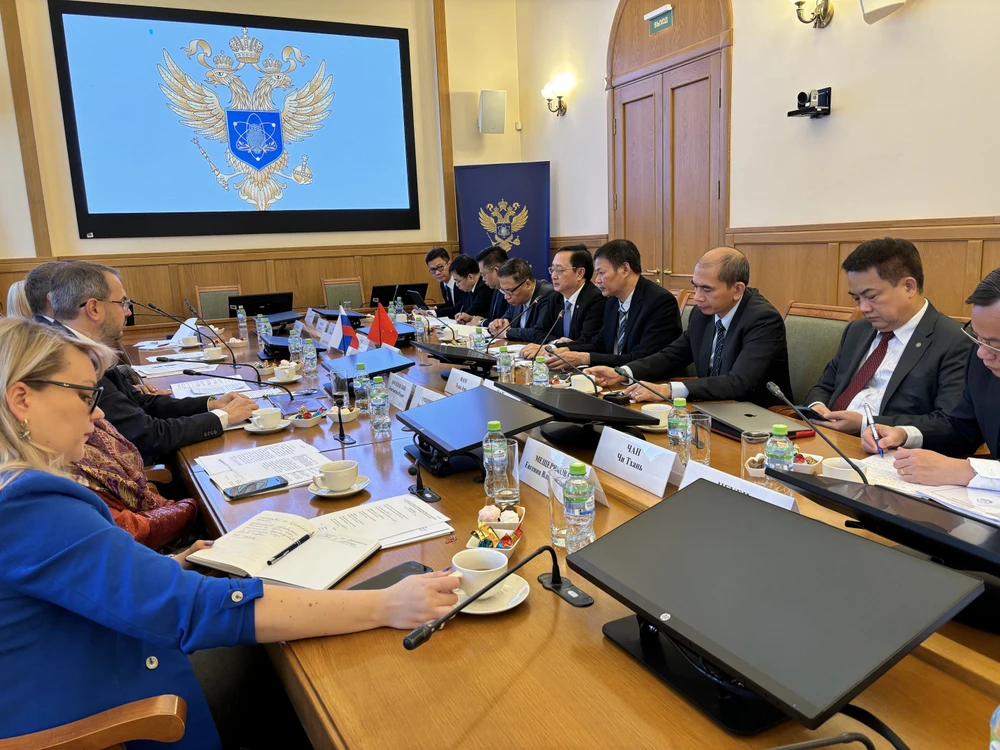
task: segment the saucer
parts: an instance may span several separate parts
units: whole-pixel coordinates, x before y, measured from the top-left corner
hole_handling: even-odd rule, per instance
[[[203,345],[200,342],[195,344],[189,345],[179,344],[180,348],[184,349],[188,349],[199,348]]]
[[[278,384],[286,384],[298,382],[302,379],[302,375],[297,375],[292,378],[285,380],[279,380],[276,376],[267,379],[267,383]]]
[[[464,609],[462,613],[468,614],[485,615],[496,614],[510,610],[517,606],[527,599],[530,589],[528,582],[516,574],[512,574],[501,584],[499,592],[484,600],[480,599],[474,602]],[[460,603],[468,598],[463,592],[458,593]]]
[[[287,428],[290,424],[290,420],[281,420],[275,427],[269,428],[259,428],[251,424],[244,425],[244,430],[251,433],[258,434],[268,434],[278,432]]]
[[[308,490],[315,495],[323,497],[337,498],[350,496],[365,489],[370,484],[370,478],[365,476],[359,475],[356,483],[346,490],[334,491],[319,487],[314,483],[309,483]]]
[[[222,355],[218,357],[211,358],[204,356],[202,358],[203,361],[208,362],[217,362],[227,360],[230,358],[224,355]]]
[[[658,425],[654,426],[650,425],[636,425],[640,430],[649,432],[662,433],[667,432],[670,426],[662,426]]]

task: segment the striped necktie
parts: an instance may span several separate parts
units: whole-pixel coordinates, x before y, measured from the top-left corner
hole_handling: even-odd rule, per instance
[[[570,336],[570,328],[572,313],[573,312],[572,303],[568,299],[564,301],[564,314],[562,324],[563,336],[567,338]]]
[[[625,308],[620,307],[618,321],[618,326],[613,353],[617,355],[622,353],[625,345],[626,331],[626,324],[628,312]]]
[[[710,375],[714,377],[720,375],[722,360],[722,354],[726,333],[726,329],[721,320],[716,321],[716,332],[717,332]]]

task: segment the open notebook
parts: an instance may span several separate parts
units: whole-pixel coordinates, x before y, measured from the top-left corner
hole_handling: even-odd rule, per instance
[[[200,550],[188,556],[188,561],[238,576],[257,577],[268,583],[317,590],[329,589],[381,548],[379,541],[347,535],[334,529],[332,524],[324,524],[322,517],[313,521],[291,514],[272,511],[264,511],[217,540],[212,548]],[[267,562],[307,535],[311,535],[308,540],[269,566]]]

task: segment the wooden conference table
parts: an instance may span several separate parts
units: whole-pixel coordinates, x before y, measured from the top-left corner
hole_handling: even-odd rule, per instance
[[[576,609],[541,587],[536,577],[549,569],[548,556],[540,557],[521,571],[532,587],[528,599],[512,611],[491,617],[460,616],[415,652],[402,647],[403,632],[388,629],[268,646],[270,655],[310,737],[316,748],[453,748],[488,744],[519,748],[552,747],[764,748],[852,731],[865,731],[881,749],[890,746],[852,720],[838,714],[815,732],[790,721],[751,738],[730,735],[602,635],[603,624],[631,612],[566,567],[560,551],[561,570],[595,598],[594,606]],[[405,492],[413,480],[404,449],[413,439],[395,419],[391,438],[375,441],[365,417],[344,427],[359,443],[345,448],[333,439],[337,427],[328,420],[313,428],[256,437],[240,429],[178,452],[179,471],[202,507],[209,530],[222,534],[267,508],[312,517]],[[913,748],[969,748],[985,746],[991,713],[1000,699],[1000,667],[991,657],[1000,652],[999,638],[951,624],[898,664],[852,702],[876,714]],[[343,501],[322,500],[303,487],[229,504],[193,460],[200,456],[287,440],[305,439],[332,459],[357,459],[360,473],[372,479],[367,490]],[[425,474],[425,481],[443,497],[437,508],[449,517],[457,534],[380,552],[337,586],[342,589],[410,559],[441,570],[463,548],[486,496],[468,473],[439,479]],[[599,473],[611,507],[598,506],[594,530],[600,535],[627,521],[660,499],[603,472]],[[526,509],[524,536],[511,564],[549,540],[548,498],[522,484],[522,503]],[[403,374],[420,385],[443,391],[442,365],[413,348],[403,351],[416,363]],[[737,475],[741,463],[739,442],[713,436],[711,465]],[[801,512],[842,528],[845,518],[798,497]],[[861,456],[859,439],[832,433],[837,444],[850,455]],[[834,453],[818,438],[799,441],[804,451],[828,456]],[[237,350],[239,361],[256,361],[252,348]],[[156,336],[130,330],[126,344]],[[575,457],[590,461],[593,451],[569,450]],[[134,363],[146,363],[146,356],[129,348]],[[148,381],[161,387],[183,376]],[[665,436],[649,433],[651,442],[665,442]],[[218,375],[231,375],[231,369],[219,366]]]

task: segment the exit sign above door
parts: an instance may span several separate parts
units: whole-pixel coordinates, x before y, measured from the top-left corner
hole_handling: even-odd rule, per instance
[[[649,22],[649,35],[651,36],[673,26],[673,11],[671,3],[655,9],[642,17]]]

